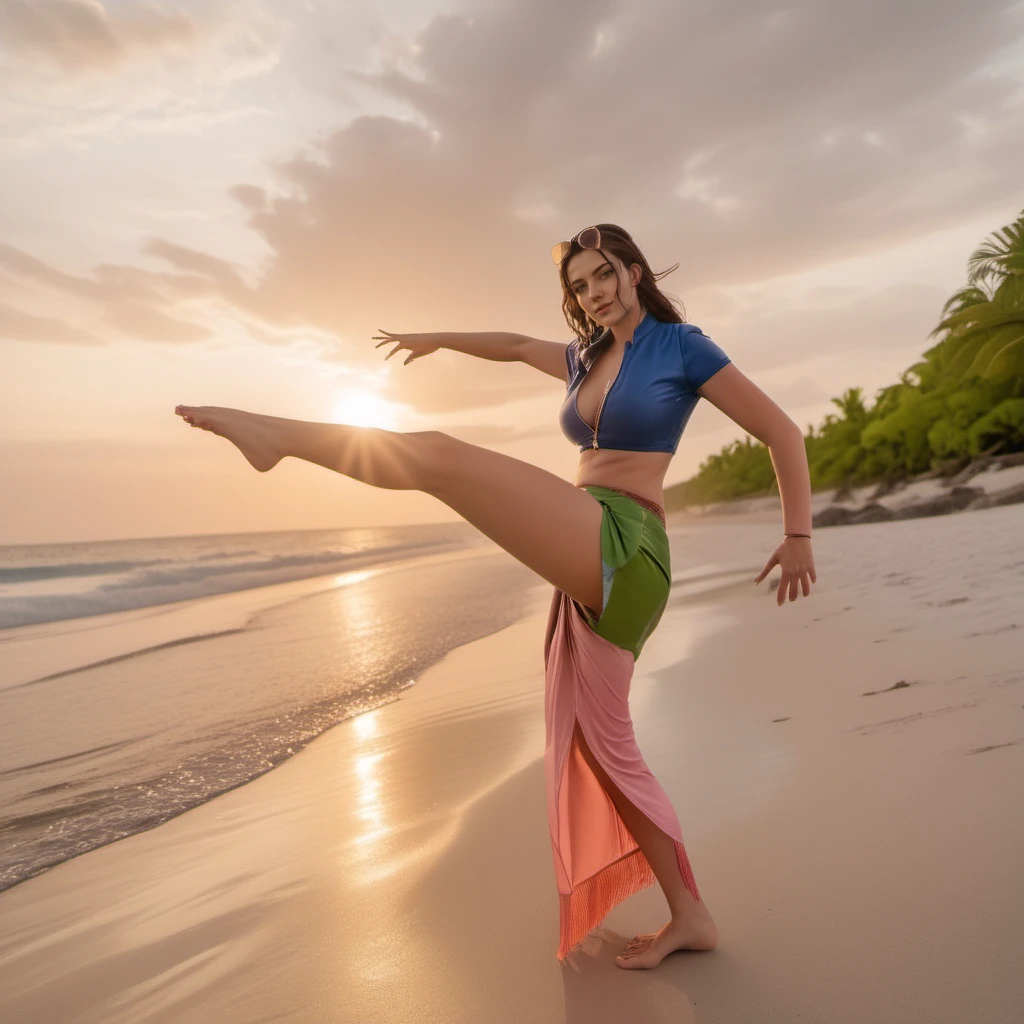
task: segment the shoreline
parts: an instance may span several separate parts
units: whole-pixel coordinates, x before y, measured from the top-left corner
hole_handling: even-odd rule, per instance
[[[364,570],[197,598],[151,609],[18,628],[0,644],[0,700],[10,737],[0,754],[0,801],[4,806],[2,829],[7,840],[0,865],[0,893],[67,861],[166,822],[275,768],[332,725],[393,701],[447,651],[519,619],[536,578],[497,547],[386,562],[374,573]],[[427,607],[440,588],[453,586],[474,599],[449,601],[448,609]],[[356,632],[337,626],[351,621]],[[418,621],[408,620],[422,606]]]
[[[275,770],[157,827],[68,861],[0,895],[0,1014],[21,1024],[238,1021],[557,1022],[611,1024],[630,1019],[827,1020],[832,1024],[886,1024],[893,1020],[1010,1022],[1024,1007],[1015,953],[1024,939],[1024,904],[1014,870],[1024,851],[1024,820],[1012,813],[1024,750],[1024,675],[1017,652],[1024,614],[1010,598],[1020,584],[997,541],[1021,512],[1002,508],[926,520],[831,529],[818,557],[820,582],[809,598],[777,608],[770,586],[734,586],[726,600],[672,601],[637,665],[630,705],[644,757],[675,803],[703,896],[722,930],[721,946],[711,954],[675,954],[652,974],[619,971],[612,959],[632,932],[659,927],[667,914],[657,886],[621,903],[587,941],[579,973],[556,963],[557,905],[544,805],[541,635],[551,588],[538,584],[535,609],[510,627],[452,650],[397,701],[332,727]],[[674,576],[686,577],[686,550],[707,551],[743,572],[768,555],[775,531],[733,522],[672,531]]]
[[[438,553],[384,563],[374,574],[361,570],[200,597],[154,607],[13,628],[4,636],[0,659],[0,698],[22,741],[10,744],[0,762],[0,790],[10,811],[11,843],[0,871],[0,893],[69,860],[159,825],[248,782],[293,756],[324,729],[373,706],[392,702],[407,687],[403,680],[388,697],[378,685],[338,689],[328,725],[312,706],[302,726],[302,706],[287,707],[288,737],[267,732],[269,706],[260,718],[255,689],[266,685],[266,669],[253,664],[244,701],[253,717],[248,735],[237,735],[234,743],[245,743],[247,769],[225,739],[223,749],[197,752],[197,744],[181,732],[179,707],[190,707],[190,714],[225,722],[232,709],[215,710],[216,695],[191,705],[187,685],[180,704],[174,700],[181,677],[207,678],[207,665],[243,664],[254,643],[289,648],[302,636],[302,654],[279,668],[297,676],[288,686],[294,693],[325,662],[359,655],[324,630],[324,610],[332,604],[357,615],[365,627],[372,613],[378,623],[372,634],[380,644],[395,609],[378,585],[392,578],[402,589],[419,585],[419,600],[429,600],[433,587],[450,585],[452,569],[460,565],[478,577],[483,601],[500,579],[516,584],[501,597],[502,617],[488,633],[524,616],[523,603],[539,579],[494,544],[454,553]],[[672,603],[701,601],[729,593],[741,572],[736,565],[700,566],[674,575]],[[124,679],[123,698],[133,702],[136,682],[154,688],[148,703],[163,701],[165,716],[157,721],[141,706],[130,712],[133,729],[106,722],[96,708],[111,702],[111,673]],[[428,631],[426,661],[402,655],[412,676],[470,638],[443,614],[434,615],[436,632]],[[73,799],[87,787],[94,799],[102,792],[109,795],[107,806],[78,817]],[[139,748],[138,733],[165,736],[164,747]],[[389,643],[419,650],[408,633],[388,631]],[[219,690],[236,682],[230,670],[218,680],[215,673],[207,681]],[[81,742],[82,730],[101,731],[105,744]],[[439,573],[434,583],[405,576],[432,569]],[[77,759],[78,773],[68,777],[61,754]],[[168,768],[179,757],[191,757],[175,774]],[[117,764],[120,749],[127,749],[131,763]],[[40,730],[33,718],[43,713],[49,726]],[[365,705],[343,713],[338,710],[345,702]],[[347,598],[343,590],[354,583],[360,590]],[[268,755],[256,764],[257,746]],[[217,760],[238,765],[225,771]]]

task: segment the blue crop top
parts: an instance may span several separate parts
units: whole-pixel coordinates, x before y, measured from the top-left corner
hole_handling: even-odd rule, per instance
[[[581,418],[576,402],[577,393],[589,370],[582,363],[575,341],[565,349],[568,372],[567,393],[559,414],[561,432],[582,451],[593,448],[675,453],[685,426],[698,400],[697,389],[731,360],[726,354],[695,325],[657,321],[647,312],[636,327],[632,341],[626,342],[619,370],[598,407],[596,432]]]

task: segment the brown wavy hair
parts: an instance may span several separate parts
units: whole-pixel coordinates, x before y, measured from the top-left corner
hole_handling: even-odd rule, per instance
[[[659,288],[656,282],[679,268],[679,263],[656,274],[652,271],[645,257],[626,230],[615,224],[601,223],[596,225],[600,230],[602,245],[598,251],[611,262],[607,253],[613,253],[628,270],[633,263],[641,266],[641,277],[637,287],[638,298],[641,305],[654,319],[662,322],[685,323],[685,312],[679,300],[669,298]],[[570,250],[560,264],[559,273],[563,296],[562,307],[567,323],[576,336],[575,344],[586,365],[590,365],[613,341],[611,329],[604,329],[583,311],[567,280],[567,268],[573,256],[584,250],[574,237]],[[619,298],[617,281],[615,299]]]

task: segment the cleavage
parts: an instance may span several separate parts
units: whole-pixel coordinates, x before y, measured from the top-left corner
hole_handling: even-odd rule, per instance
[[[620,371],[625,349],[618,352],[609,349],[600,355],[597,360],[586,372],[576,392],[576,411],[590,430],[594,430],[593,424],[609,381],[614,381]],[[588,392],[581,402],[584,389]],[[587,388],[593,377],[594,381],[592,386]]]

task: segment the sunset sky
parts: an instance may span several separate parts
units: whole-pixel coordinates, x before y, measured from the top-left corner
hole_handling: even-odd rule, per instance
[[[0,0],[0,544],[456,520],[455,512],[426,494],[379,490],[293,459],[259,475],[227,441],[189,427],[172,413],[176,403],[223,405],[315,421],[355,419],[399,430],[441,429],[573,479],[578,454],[556,425],[564,385],[528,367],[441,352],[406,367],[370,339],[381,328],[391,331],[511,331],[568,342],[550,245],[599,220],[624,225],[657,271],[681,264],[660,286],[804,429],[832,410],[830,398],[859,385],[870,399],[927,349],[944,300],[963,283],[971,250],[1024,208],[1024,4],[935,0],[801,0],[785,5],[713,0],[382,2]],[[744,432],[705,401],[695,411],[665,484],[691,477],[705,457]]]

